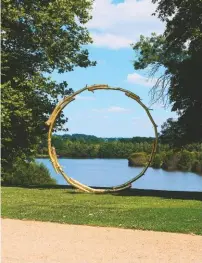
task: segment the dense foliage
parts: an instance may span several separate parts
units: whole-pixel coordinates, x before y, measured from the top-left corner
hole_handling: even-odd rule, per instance
[[[152,142],[154,138],[135,137],[133,138],[99,138],[94,136],[73,134],[72,136],[68,135],[59,136],[57,135],[53,136],[52,141],[53,144],[56,149],[58,155],[63,157],[84,158],[128,158],[132,153],[137,152],[143,152],[150,153],[152,149]],[[45,139],[40,146],[38,152],[41,155],[47,155],[47,143]],[[159,149],[162,151],[166,151],[169,148],[168,145],[159,145]]]
[[[2,36],[1,40],[2,54],[2,162],[3,170],[7,170],[12,165],[14,165],[16,159],[27,160],[34,155],[37,145],[41,139],[42,135],[47,132],[45,122],[58,100],[59,96],[69,95],[72,91],[66,82],[58,83],[51,80],[47,75],[54,71],[60,73],[71,71],[76,67],[87,67],[96,64],[90,61],[88,52],[83,46],[92,42],[88,31],[84,25],[91,18],[89,14],[92,4],[91,0],[74,1],[70,0],[52,0],[48,1],[42,0],[31,0],[27,1],[11,0],[2,0]],[[56,126],[60,130],[65,120],[64,116],[61,114]]]
[[[187,171],[191,171],[197,173],[202,174],[202,151],[200,152],[193,151],[183,150],[176,152],[172,150],[167,150],[169,151],[162,151],[156,154],[153,161],[150,165],[154,168],[161,168],[165,170],[174,170]],[[149,158],[148,154],[144,152],[140,153],[135,153],[131,155],[128,159],[129,159],[129,166],[145,166],[145,165]]]
[[[148,159],[148,155],[144,152],[137,152],[139,153],[134,153],[129,157],[128,162],[129,166],[134,166],[136,167],[141,166],[145,166],[147,163]]]
[[[202,89],[201,78],[202,70],[201,66],[202,60],[202,0],[173,0],[169,1],[159,0],[153,0],[153,2],[158,4],[155,14],[159,19],[165,23],[166,27],[163,35],[156,35],[154,32],[151,37],[140,36],[140,41],[134,44],[133,47],[137,55],[134,64],[135,69],[142,69],[149,68],[151,76],[157,75],[160,76],[152,90],[154,102],[160,98],[167,99],[172,106],[172,110],[177,112],[179,117],[177,121],[168,120],[164,127],[164,135],[171,134],[174,138],[173,144],[178,147],[193,142],[202,142]],[[168,131],[165,130],[167,124]]]
[[[16,160],[14,164],[8,169],[3,174],[1,179],[3,185],[43,185],[47,184],[48,185],[53,184],[57,184],[56,183],[55,179],[51,178],[49,171],[43,164],[38,164],[34,162],[28,163],[30,162],[25,162],[20,160]]]

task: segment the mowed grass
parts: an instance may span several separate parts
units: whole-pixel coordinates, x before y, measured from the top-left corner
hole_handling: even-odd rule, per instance
[[[101,195],[77,193],[75,191],[66,189],[35,189],[11,187],[2,187],[2,217],[15,219],[30,220],[47,221],[71,224],[80,224],[98,226],[106,226],[126,228],[148,230],[162,231],[171,232],[190,233],[202,235],[202,201],[193,200],[168,199],[157,197],[128,196],[114,195]]]

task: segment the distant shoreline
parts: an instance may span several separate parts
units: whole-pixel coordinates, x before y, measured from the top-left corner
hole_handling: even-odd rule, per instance
[[[73,159],[90,160],[96,159],[109,160],[114,160],[112,159],[119,160],[125,160],[129,161],[128,158],[122,158],[118,157],[120,158],[113,157],[109,158],[111,157],[101,157],[103,158],[95,157],[72,157],[56,156],[60,159]],[[184,170],[186,171],[175,169],[167,169],[160,167],[158,168],[150,166],[149,167],[154,169],[155,170],[160,170],[158,169],[168,172],[180,172],[189,173],[189,172],[202,176],[202,174],[200,173],[199,173],[192,171],[188,171]],[[50,159],[49,155],[44,155],[42,156],[38,156],[34,158],[36,159]],[[129,164],[129,167],[134,168],[139,168],[144,167],[144,165],[138,166],[133,166],[135,165],[131,166]]]
[[[128,160],[128,158],[114,157],[71,157],[61,156],[57,155],[57,158],[64,159],[123,159]],[[48,159],[50,158],[49,155],[45,155],[41,156],[36,156],[35,159],[45,159],[49,158]]]

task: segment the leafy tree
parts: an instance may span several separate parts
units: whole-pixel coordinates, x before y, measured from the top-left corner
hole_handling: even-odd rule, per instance
[[[133,45],[133,49],[137,52],[137,57],[134,62],[135,69],[144,69],[150,66],[150,73],[152,77],[158,72],[160,76],[157,81],[151,92],[154,103],[157,99],[163,99],[165,103],[167,99],[172,105],[172,110],[177,112],[179,117],[177,123],[180,130],[180,138],[176,128],[176,123],[172,123],[173,130],[177,136],[181,145],[189,143],[202,141],[202,120],[201,116],[202,110],[202,92],[201,77],[202,71],[201,67],[202,59],[202,0],[172,0],[170,1],[158,0],[151,1],[158,4],[155,14],[162,21],[167,24],[164,32],[161,36],[154,33],[149,37],[140,36],[140,41]],[[168,128],[171,128],[170,123],[168,123]]]
[[[145,166],[148,161],[148,157],[146,153],[142,152],[138,152],[140,153],[134,153],[130,156],[128,160],[129,162],[128,161],[129,166]]]
[[[181,139],[183,135],[183,131],[181,127],[178,122],[179,121],[174,120],[171,118],[169,118],[161,127],[161,131],[160,140],[162,143],[170,145],[172,147],[179,147],[181,146],[181,142],[180,139]]]
[[[4,168],[11,165],[16,158],[26,159],[34,154],[38,143],[47,130],[44,123],[58,101],[59,97],[70,94],[73,90],[68,87],[67,82],[57,83],[51,80],[47,75],[54,71],[60,73],[71,71],[76,67],[88,67],[96,64],[90,61],[88,51],[83,46],[92,42],[88,31],[84,25],[91,18],[89,13],[91,9],[92,1],[90,0],[24,0],[2,0],[2,39],[1,43],[2,47],[2,156]],[[62,129],[62,125],[66,120],[62,113],[56,124],[58,129]]]

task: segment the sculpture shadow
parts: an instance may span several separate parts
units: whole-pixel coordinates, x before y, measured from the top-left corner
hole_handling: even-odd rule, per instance
[[[192,191],[175,191],[161,190],[143,189],[139,189],[131,188],[129,189],[112,193],[106,193],[107,195],[120,196],[138,196],[159,197],[167,199],[176,199],[193,200],[197,200],[202,201],[202,192]],[[68,185],[30,185],[26,186],[18,185],[8,185],[2,184],[2,186],[12,187],[16,187],[32,189],[44,190],[49,189],[64,189],[68,190],[67,194],[75,194],[75,195],[79,194],[83,194],[84,193]],[[98,189],[98,187],[90,186],[96,189]],[[103,187],[103,189],[108,189],[107,187]]]
[[[197,200],[202,201],[202,192],[190,191],[175,191],[161,190],[143,189],[129,189],[121,192],[114,193],[114,195],[121,196],[142,196],[155,197],[159,197],[167,199],[176,199],[193,200]]]

